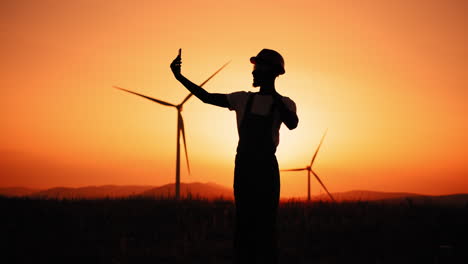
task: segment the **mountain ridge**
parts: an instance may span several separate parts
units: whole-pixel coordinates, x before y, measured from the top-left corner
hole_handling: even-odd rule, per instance
[[[22,197],[52,199],[89,199],[112,198],[126,198],[135,196],[153,198],[170,198],[174,196],[175,187],[173,183],[169,183],[161,186],[141,185],[92,185],[74,188],[60,186],[42,190],[20,187],[0,188],[0,196],[13,197]],[[351,201],[378,201],[418,203],[449,204],[468,205],[468,193],[461,193],[445,195],[427,195],[415,193],[403,192],[386,192],[363,190],[353,190],[345,192],[340,192],[332,193],[336,201],[342,202]],[[217,199],[233,199],[233,189],[213,182],[193,182],[189,183],[181,183],[181,197]],[[330,201],[328,195],[324,193],[319,195],[312,196],[312,201]],[[283,200],[294,199],[306,200],[304,196],[299,197],[290,197],[282,198]]]

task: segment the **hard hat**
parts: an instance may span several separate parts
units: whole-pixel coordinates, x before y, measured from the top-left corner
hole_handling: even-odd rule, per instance
[[[274,66],[278,67],[278,72],[280,75],[285,73],[284,64],[284,60],[282,56],[277,52],[273,50],[269,49],[263,49],[256,55],[258,56],[252,57],[251,56],[250,61],[252,64],[261,63],[265,63]]]

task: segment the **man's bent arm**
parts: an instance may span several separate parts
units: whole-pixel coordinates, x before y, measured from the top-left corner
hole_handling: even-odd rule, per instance
[[[229,107],[229,103],[226,94],[209,93],[206,90],[199,86],[195,84],[189,80],[181,74],[175,74],[175,78],[189,90],[189,91],[203,102],[206,103],[222,107]]]
[[[298,124],[298,117],[296,113],[288,109],[282,100],[281,96],[277,95],[276,94],[275,99],[276,103],[278,106],[282,122],[291,130],[296,128]]]
[[[280,115],[282,120],[290,130],[295,129],[297,126],[299,121],[296,113],[289,110],[285,107],[280,107]],[[284,104],[282,105],[284,106]]]

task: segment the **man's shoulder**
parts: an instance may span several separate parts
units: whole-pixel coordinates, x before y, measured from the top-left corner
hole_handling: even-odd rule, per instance
[[[252,92],[241,91],[237,91],[229,94],[227,94],[229,100],[233,101],[246,100],[251,93],[252,95]]]
[[[285,96],[282,96],[282,100],[283,102],[290,110],[295,112],[296,110],[296,105],[294,101],[290,98]]]
[[[296,104],[295,103],[291,98],[286,96],[282,96],[282,99],[284,103],[292,104]]]
[[[229,108],[231,110],[241,109],[247,100],[248,96],[252,93],[250,92],[242,91],[239,91],[228,94],[227,95],[228,101],[230,105]]]
[[[228,95],[239,96],[246,96],[252,93],[250,91],[246,92],[248,91],[237,91],[232,93],[231,93]]]

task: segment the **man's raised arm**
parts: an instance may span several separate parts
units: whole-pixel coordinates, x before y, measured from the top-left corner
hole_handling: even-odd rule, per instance
[[[175,78],[189,90],[189,91],[203,102],[206,103],[222,107],[229,107],[229,103],[226,95],[224,94],[210,93],[201,87],[195,84],[189,80],[181,74],[181,49],[179,49],[179,53],[177,57],[173,61],[170,66]]]

